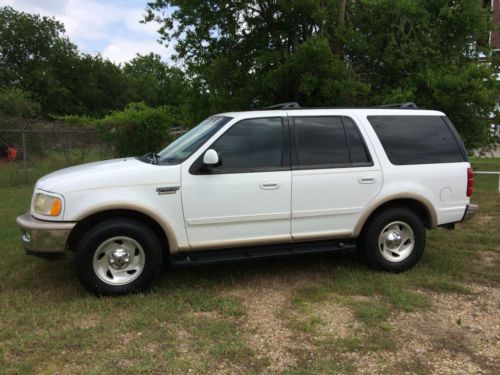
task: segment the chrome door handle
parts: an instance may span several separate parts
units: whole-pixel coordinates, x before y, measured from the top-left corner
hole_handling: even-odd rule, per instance
[[[263,190],[270,190],[279,189],[279,184],[275,182],[264,182],[258,186]]]
[[[376,178],[371,176],[363,176],[358,178],[358,182],[362,184],[372,184],[376,182]]]

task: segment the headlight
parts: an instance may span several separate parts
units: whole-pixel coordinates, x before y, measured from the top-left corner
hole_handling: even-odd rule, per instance
[[[61,199],[56,197],[47,195],[40,193],[38,193],[35,199],[34,211],[38,214],[47,216],[51,216],[55,217],[60,215],[62,207],[62,203]]]

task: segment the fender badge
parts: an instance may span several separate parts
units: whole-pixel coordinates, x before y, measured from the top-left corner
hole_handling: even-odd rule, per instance
[[[160,195],[167,194],[175,194],[180,188],[180,186],[170,186],[168,187],[160,187],[156,188],[156,192]]]

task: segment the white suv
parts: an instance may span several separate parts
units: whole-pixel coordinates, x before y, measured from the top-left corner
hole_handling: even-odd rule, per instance
[[[403,271],[414,265],[422,255],[426,239],[426,228],[448,227],[472,217],[479,207],[470,203],[473,186],[473,175],[464,146],[449,119],[441,112],[415,109],[410,103],[397,108],[344,109],[301,109],[295,104],[285,104],[274,110],[227,113],[210,117],[175,141],[158,154],[99,162],[64,169],[43,177],[35,186],[30,212],[16,219],[22,230],[22,242],[27,253],[42,256],[62,254],[68,249],[76,252],[76,272],[82,284],[89,290],[98,294],[123,294],[144,289],[158,276],[166,259],[173,264],[195,264],[304,253],[326,252],[357,247],[372,266],[392,271]]]

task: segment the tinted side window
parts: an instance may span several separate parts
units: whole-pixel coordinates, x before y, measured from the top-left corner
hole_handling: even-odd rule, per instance
[[[296,117],[294,119],[296,142],[296,147],[297,159],[296,164],[300,167],[319,168],[341,166],[347,166],[350,164],[347,143],[343,125],[340,117]]]
[[[351,163],[356,166],[357,165],[371,165],[371,158],[365,145],[362,139],[362,137],[358,129],[354,123],[350,118],[343,117],[344,124],[347,137],[348,141],[349,150],[351,159]]]
[[[459,162],[464,161],[464,157],[460,149],[457,141],[448,126],[442,118],[438,116],[369,116],[368,119],[379,138],[390,161],[394,164],[399,165],[440,163]]]
[[[217,140],[212,147],[219,152],[222,158],[222,166],[213,169],[216,172],[242,172],[263,169],[273,170],[282,166],[283,133],[282,118],[261,118],[244,120],[234,125]]]

